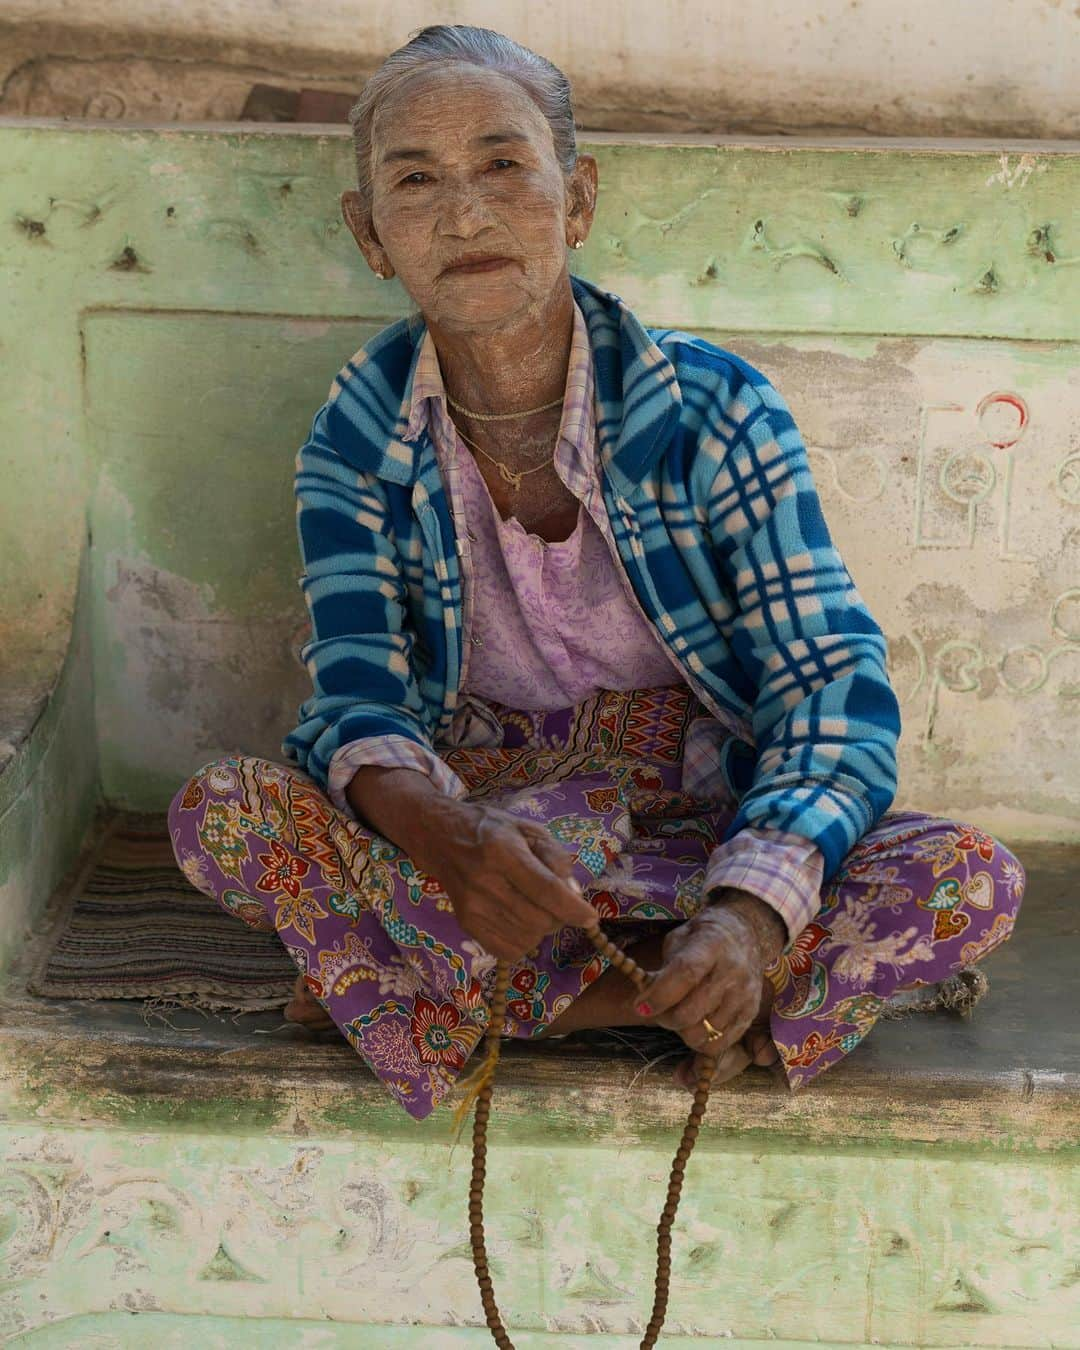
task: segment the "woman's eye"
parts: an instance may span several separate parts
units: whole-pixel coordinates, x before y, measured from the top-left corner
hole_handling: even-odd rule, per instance
[[[426,175],[421,171],[415,171],[400,180],[402,184],[415,185],[421,179],[426,178]]]
[[[493,166],[497,166],[504,165],[512,167],[515,162],[511,160],[503,158],[499,158],[492,161]]]

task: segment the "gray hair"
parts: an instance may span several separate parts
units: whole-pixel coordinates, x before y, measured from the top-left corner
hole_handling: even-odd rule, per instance
[[[575,126],[569,80],[555,64],[497,31],[475,26],[438,24],[427,26],[413,35],[408,43],[390,54],[366,83],[349,116],[355,147],[358,187],[361,197],[370,206],[372,134],[373,119],[380,104],[420,68],[450,62],[460,62],[498,71],[515,80],[532,99],[550,124],[557,159],[565,174],[574,168],[577,156]]]

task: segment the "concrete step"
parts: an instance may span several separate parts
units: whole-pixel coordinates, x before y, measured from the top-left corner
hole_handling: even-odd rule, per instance
[[[1080,927],[1076,890],[1080,847],[1029,844],[1016,850],[1029,871],[1028,888],[1015,934],[985,962],[946,984],[897,994],[861,1046],[798,1093],[791,1094],[780,1071],[753,1068],[714,1091],[708,1118],[719,1125],[813,1139],[824,1113],[850,1139],[936,1138],[1043,1148],[1068,1147],[1080,1137],[1080,995],[1074,973],[1075,944]],[[261,1128],[291,1130],[298,1115],[319,1131],[373,1127],[396,1135],[422,1129],[438,1135],[449,1114],[437,1112],[419,1127],[405,1115],[336,1030],[315,1033],[286,1021],[278,1010],[238,1014],[182,1006],[183,1000],[69,1000],[34,997],[25,991],[26,973],[39,958],[50,916],[63,897],[63,887],[10,975],[0,1003],[0,1052],[6,1065],[6,1110],[62,1121],[203,1128],[212,1123],[259,1122]],[[497,1086],[500,1119],[550,1138],[593,1137],[632,1117],[638,1130],[673,1129],[688,1107],[688,1097],[669,1080],[679,1039],[659,1030],[615,1029],[532,1043],[505,1041]]]

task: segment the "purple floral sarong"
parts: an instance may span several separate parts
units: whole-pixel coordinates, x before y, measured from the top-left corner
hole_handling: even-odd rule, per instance
[[[175,795],[168,812],[176,860],[190,883],[251,927],[277,931],[313,994],[357,1052],[412,1117],[423,1119],[447,1095],[485,1031],[496,960],[462,929],[437,878],[417,870],[403,850],[339,812],[313,780],[294,766],[236,754],[206,765]],[[575,858],[574,872],[602,919],[602,929],[621,946],[686,920],[700,910],[706,862],[732,819],[733,809],[691,796],[681,786],[682,755],[689,723],[704,711],[685,686],[598,695],[574,709],[532,714],[488,704],[503,729],[500,748],[439,748],[440,754],[468,786],[470,798],[488,797],[510,812],[544,825]],[[860,840],[822,891],[819,913],[766,971],[776,990],[770,1026],[791,1089],[803,1085],[860,1043],[897,987],[935,983],[983,957],[1010,937],[1024,891],[1024,868],[1002,844],[975,828],[919,813],[889,813]],[[565,927],[548,936],[512,969],[504,1035],[531,1038],[554,1020],[608,966],[580,929]]]

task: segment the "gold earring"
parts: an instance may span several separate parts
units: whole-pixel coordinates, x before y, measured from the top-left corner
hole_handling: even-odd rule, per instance
[[[580,249],[583,245],[583,241],[579,239],[574,241],[573,248]]]
[[[377,278],[381,280],[385,279],[384,273],[380,270],[376,270],[375,274]]]

